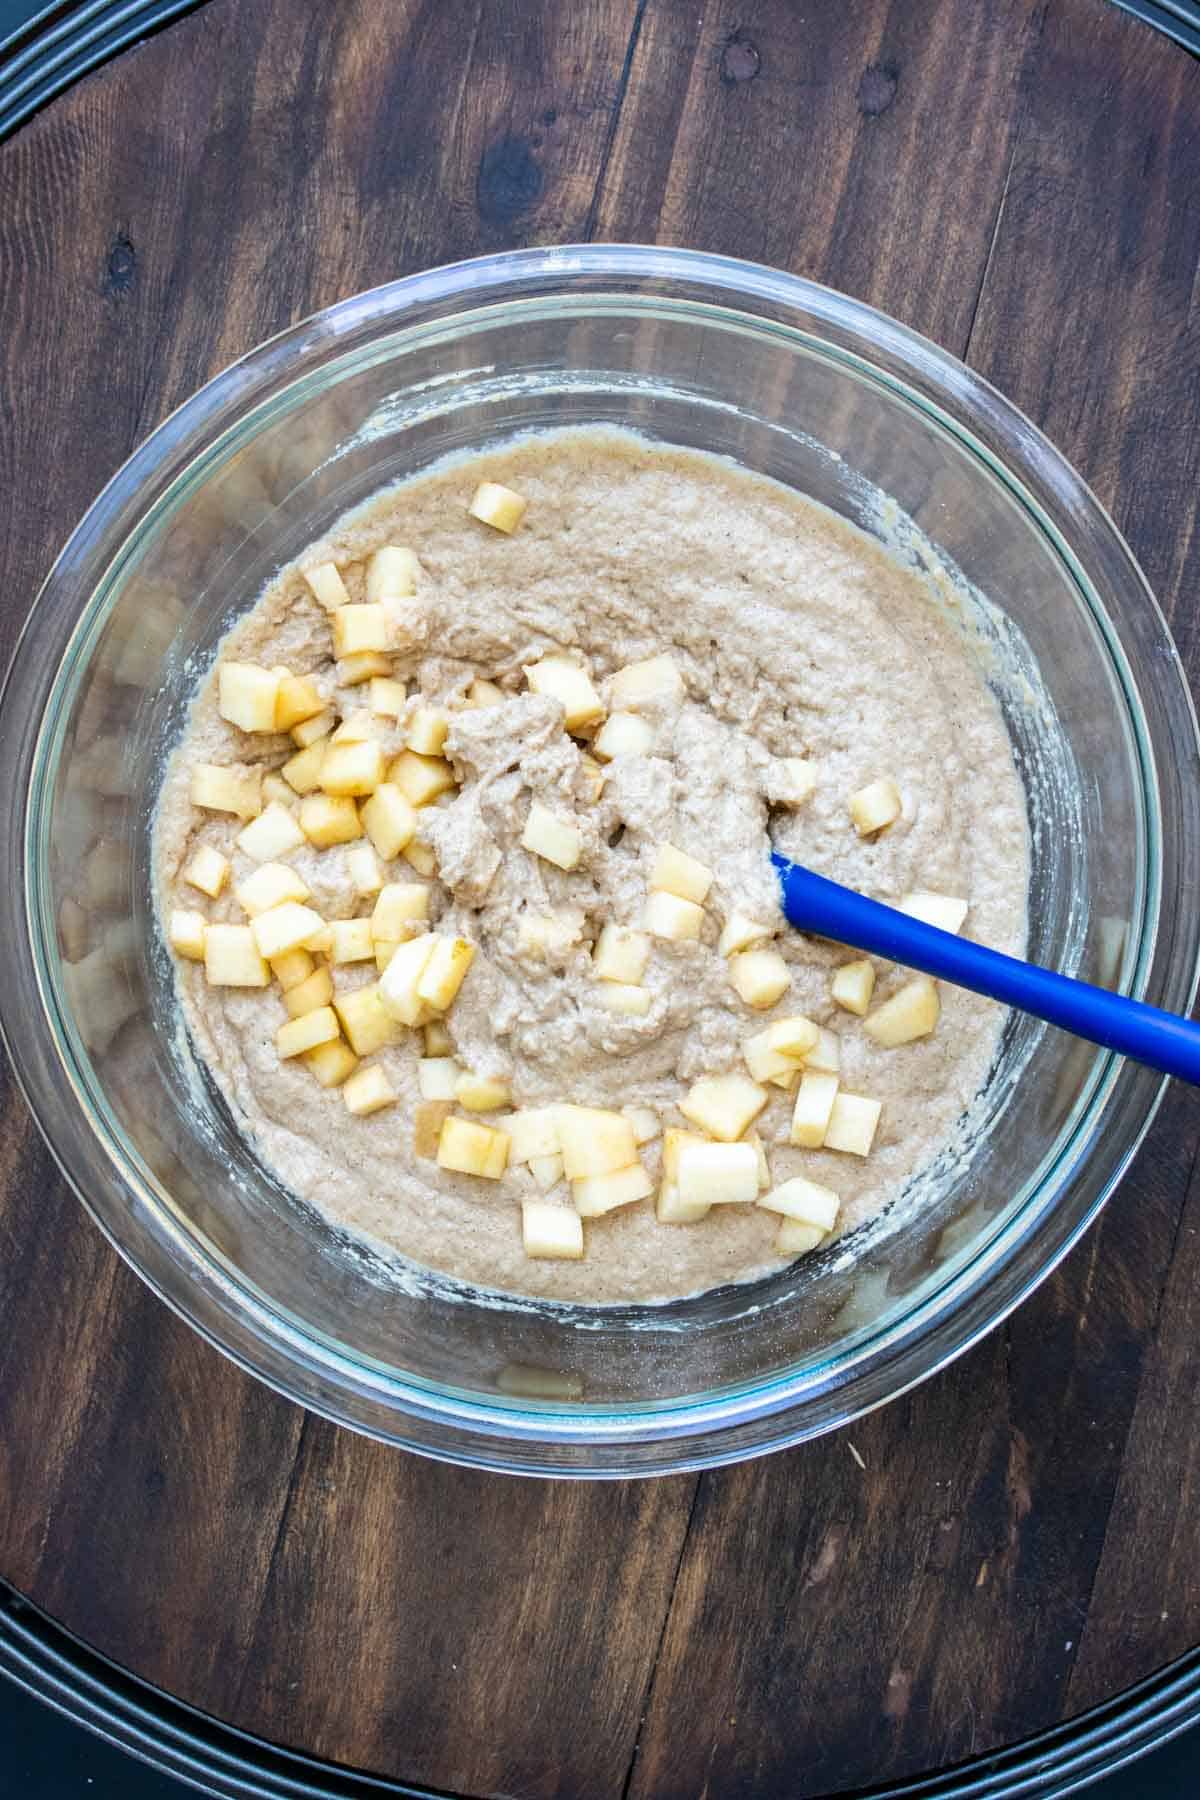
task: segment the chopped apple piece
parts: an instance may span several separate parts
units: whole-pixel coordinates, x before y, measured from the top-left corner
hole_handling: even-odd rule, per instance
[[[744,1142],[752,1146],[756,1154],[759,1186],[760,1191],[767,1191],[771,1185],[770,1169],[765,1148],[761,1139],[755,1131],[749,1131],[746,1135]]]
[[[453,1102],[456,1098],[459,1081],[463,1071],[456,1058],[450,1055],[433,1057],[427,1056],[418,1060],[417,1068],[419,1092],[424,1100],[444,1100]]]
[[[872,836],[891,824],[901,813],[901,795],[894,781],[887,778],[881,778],[852,794],[847,805],[858,835],[862,837]]]
[[[926,923],[956,935],[965,921],[970,906],[966,900],[929,892],[911,892],[902,896],[898,903],[899,910]]]
[[[269,986],[270,971],[255,942],[250,927],[227,925],[209,925],[206,931],[204,949],[206,979],[211,985],[258,988]]]
[[[772,1022],[766,1029],[765,1035],[772,1048],[782,1053],[798,1059],[805,1059],[818,1046],[821,1030],[813,1021],[802,1015],[792,1015]]]
[[[314,971],[315,966],[312,955],[304,947],[284,953],[279,957],[269,959],[271,970],[285,994],[308,979]]]
[[[685,692],[685,684],[676,664],[668,654],[661,654],[626,666],[613,674],[610,686],[611,711],[615,712],[628,710],[635,711],[648,702],[681,700]]]
[[[401,716],[407,703],[407,688],[403,681],[388,677],[374,677],[370,679],[368,702],[370,712],[373,716],[397,719]]]
[[[375,1065],[365,1069],[360,1070],[348,1079],[342,1090],[346,1106],[352,1115],[359,1117],[368,1116],[395,1102],[397,1096],[382,1066]]]
[[[404,855],[415,871],[428,878],[435,876],[437,869],[436,857],[431,847],[415,838],[405,847]]]
[[[303,577],[315,597],[327,611],[332,612],[349,603],[350,597],[337,566],[330,561],[302,571]]]
[[[841,1063],[840,1048],[840,1041],[834,1033],[824,1028],[820,1028],[817,1045],[808,1052],[805,1059],[806,1070],[836,1074],[840,1072]]]
[[[316,968],[307,979],[287,990],[284,995],[284,1002],[289,1018],[296,1018],[330,1004],[333,998],[333,986],[331,974],[327,967]]]
[[[383,780],[385,764],[383,750],[376,742],[335,743],[331,741],[325,755],[320,774],[320,787],[327,794],[339,796],[367,797],[374,793]]]
[[[811,1071],[802,1075],[797,1092],[790,1130],[790,1143],[805,1148],[818,1148],[823,1144],[838,1091],[839,1080],[838,1075]]]
[[[262,864],[249,876],[235,886],[235,895],[243,910],[253,918],[288,901],[302,902],[309,898],[309,889],[297,872],[287,865],[269,862]]]
[[[798,1058],[772,1048],[767,1030],[743,1041],[742,1049],[748,1070],[756,1082],[769,1083],[781,1076],[790,1076],[798,1072]]]
[[[580,756],[579,771],[589,803],[594,804],[600,800],[608,777],[608,771],[591,756],[585,754]]]
[[[593,970],[598,979],[611,982],[639,984],[645,972],[651,949],[650,939],[646,934],[611,923],[604,926],[597,941],[593,957]]]
[[[413,1149],[416,1156],[426,1160],[436,1160],[441,1131],[452,1110],[452,1103],[447,1101],[419,1102],[414,1111]]]
[[[635,1142],[639,1147],[658,1138],[661,1134],[661,1126],[658,1117],[652,1109],[640,1107],[625,1107],[623,1112],[632,1129]]]
[[[704,917],[703,909],[698,904],[663,891],[655,891],[648,895],[642,915],[643,929],[652,935],[670,941],[694,941],[700,938]]]
[[[511,1103],[511,1088],[508,1081],[497,1078],[488,1078],[465,1071],[458,1078],[455,1097],[459,1105],[465,1110],[473,1112],[494,1112]]]
[[[686,1206],[752,1202],[757,1199],[759,1191],[758,1154],[753,1145],[746,1143],[700,1143],[684,1145],[679,1152],[677,1186],[680,1203]]]
[[[787,964],[779,953],[772,950],[751,949],[736,954],[729,961],[730,979],[735,989],[746,1004],[757,1010],[765,1010],[776,1003],[790,985],[790,975]]]
[[[608,763],[622,756],[642,756],[650,753],[655,743],[655,732],[647,721],[631,713],[614,713],[605,722],[595,737],[592,746],[595,756]]]
[[[440,1166],[448,1170],[495,1180],[501,1178],[507,1164],[509,1144],[508,1133],[478,1123],[451,1116],[446,1118],[440,1134],[437,1159]]]
[[[772,929],[740,913],[733,913],[727,920],[721,932],[717,946],[719,954],[729,957],[770,936]]]
[[[784,1182],[759,1198],[758,1205],[766,1210],[775,1212],[825,1232],[831,1231],[836,1221],[840,1205],[839,1197],[832,1190],[801,1177],[795,1177]]]
[[[787,779],[787,791],[781,802],[792,808],[800,807],[810,798],[817,785],[817,778],[815,766],[807,759],[796,757],[783,758],[783,766]]]
[[[391,674],[392,665],[387,655],[377,651],[360,651],[340,658],[335,665],[337,679],[342,686],[348,687],[357,686],[376,678],[386,677]]]
[[[323,1043],[335,1041],[339,1035],[338,1021],[332,1007],[326,1006],[289,1021],[278,1029],[275,1040],[277,1052],[281,1060],[286,1060],[318,1047]]]
[[[504,703],[509,696],[496,683],[482,679],[477,679],[472,682],[467,694],[467,702],[470,709],[481,709]]]
[[[533,1157],[527,1162],[530,1172],[538,1186],[543,1192],[547,1192],[563,1179],[563,1160],[561,1154]]]
[[[305,1054],[304,1061],[321,1086],[328,1089],[339,1086],[355,1071],[358,1059],[347,1044],[339,1039],[323,1043]]]
[[[374,720],[368,710],[359,708],[350,713],[337,727],[330,736],[329,745],[370,743],[376,739],[376,730]]]
[[[656,1218],[661,1225],[693,1224],[707,1217],[711,1209],[708,1204],[695,1205],[682,1202],[677,1185],[673,1182],[664,1180],[660,1185],[656,1200]]]
[[[401,1029],[382,1003],[379,983],[372,983],[335,997],[333,1005],[349,1044],[358,1056],[370,1055],[398,1041]]]
[[[300,847],[305,842],[305,834],[297,820],[290,810],[277,802],[271,802],[261,814],[241,831],[236,840],[238,848],[257,862],[270,862]]]
[[[527,1200],[522,1203],[522,1234],[525,1253],[530,1259],[581,1259],[584,1254],[583,1226],[581,1217],[574,1209],[544,1201]]]
[[[380,604],[349,604],[339,608],[332,616],[333,635],[335,656],[340,659],[367,653],[382,653],[388,648],[388,617],[386,609]]]
[[[205,939],[208,926],[204,915],[198,911],[176,909],[169,914],[168,938],[172,948],[181,955],[192,960],[205,961]]]
[[[651,1009],[652,999],[650,992],[640,985],[611,982],[604,982],[598,986],[597,997],[600,1005],[609,1012],[636,1017],[645,1017]]]
[[[321,793],[313,793],[305,796],[301,803],[299,821],[303,834],[317,848],[327,848],[337,844],[353,841],[362,836],[362,826],[355,800],[351,797],[332,796]]]
[[[575,827],[560,819],[539,801],[533,799],[520,842],[523,848],[565,871],[571,871],[578,865],[582,851],[582,836]]]
[[[789,1257],[796,1257],[807,1254],[819,1246],[827,1234],[818,1228],[787,1217],[782,1217],[775,1247],[778,1254]]]
[[[651,891],[661,891],[698,904],[704,903],[715,875],[712,870],[667,842],[659,848],[649,881]]]
[[[218,710],[222,718],[247,732],[269,732],[275,730],[276,703],[281,683],[277,673],[254,665],[230,661],[219,664],[218,672]]]
[[[244,820],[253,820],[262,810],[261,791],[262,771],[258,768],[249,769],[209,764],[197,764],[192,768],[190,782],[190,797],[192,804],[206,810],[231,813]]]
[[[409,846],[417,825],[416,813],[412,804],[398,786],[386,781],[377,787],[362,808],[362,823],[377,853],[385,860],[393,859]]]
[[[824,1148],[865,1157],[870,1153],[881,1111],[881,1103],[876,1100],[839,1091],[835,1099],[823,1141]]]
[[[653,1191],[653,1181],[639,1162],[621,1170],[576,1180],[572,1184],[572,1196],[576,1210],[581,1217],[595,1217],[648,1197]]]
[[[434,936],[426,933],[398,946],[381,977],[379,984],[380,997],[387,1011],[402,1024],[416,1026],[425,1002],[417,991],[418,983],[433,952]]]
[[[564,709],[564,728],[570,733],[581,733],[604,717],[604,706],[587,670],[566,655],[547,655],[539,662],[525,667],[524,672],[531,692],[557,700]]]
[[[763,1088],[738,1072],[720,1076],[705,1076],[696,1081],[679,1103],[679,1109],[688,1119],[711,1137],[726,1142],[738,1140],[767,1104],[768,1096]]]
[[[304,946],[313,933],[320,930],[324,922],[320,913],[289,899],[253,917],[250,928],[260,955],[265,958],[279,957],[288,951]]]
[[[524,912],[518,921],[517,954],[535,960],[546,960],[557,954],[562,955],[580,940],[581,926],[574,917],[552,913],[548,914]]]
[[[290,731],[297,726],[321,714],[325,705],[312,679],[285,674],[280,680],[275,702],[274,727],[276,731]]]
[[[505,534],[512,534],[520,523],[527,509],[527,501],[515,491],[499,483],[484,481],[478,485],[467,510],[471,516]]]
[[[412,927],[427,920],[429,911],[429,889],[421,883],[387,883],[380,891],[371,918],[372,935],[377,940],[402,941],[412,935]]]
[[[423,1028],[424,1053],[426,1057],[440,1057],[452,1055],[455,1047],[451,1033],[443,1020],[433,1020],[426,1023]]]
[[[446,1011],[453,1002],[476,955],[476,946],[463,938],[435,934],[431,941],[431,950],[419,976],[416,990],[419,999],[440,1011]]]
[[[556,1107],[548,1107],[520,1109],[512,1115],[507,1125],[511,1138],[510,1160],[514,1164],[530,1162],[537,1157],[549,1157],[561,1154]]]
[[[420,706],[413,714],[407,726],[407,744],[412,751],[429,756],[439,756],[444,746],[449,728],[449,717],[443,709],[430,706]]]
[[[935,983],[929,977],[921,976],[908,982],[864,1021],[863,1030],[884,1048],[895,1048],[931,1034],[936,1026],[940,1012],[940,1003]]]
[[[377,970],[381,974],[386,970],[399,945],[399,940],[375,940],[375,958]],[[407,935],[416,935],[415,929]]]
[[[218,897],[223,888],[230,870],[230,862],[223,854],[210,845],[201,845],[196,850],[183,872],[183,880],[213,898]]]
[[[384,545],[374,552],[367,561],[365,576],[366,595],[369,602],[375,604],[411,597],[415,592],[420,565],[418,558],[410,548],[393,545]]]
[[[294,726],[290,734],[293,741],[300,749],[306,749],[330,734],[335,726],[338,717],[332,708],[325,708],[320,712]]]
[[[843,965],[836,970],[831,981],[831,996],[836,1004],[852,1014],[862,1017],[868,1012],[877,974],[873,964],[868,958],[859,958]]]
[[[555,1109],[558,1138],[567,1178],[572,1181],[614,1172],[637,1162],[637,1149],[630,1124],[621,1114],[604,1109],[572,1105],[562,1105]]]
[[[304,943],[303,948],[311,953],[328,956],[332,948],[333,940],[332,925],[323,922],[319,931],[314,932]]]
[[[280,774],[274,771],[268,771],[262,777],[262,795],[265,804],[275,802],[291,808],[294,804],[296,796],[294,792]]]
[[[326,742],[322,738],[294,755],[283,765],[281,772],[283,778],[294,792],[301,795],[309,794],[320,787],[322,770],[328,750]]]
[[[378,894],[384,886],[383,873],[377,856],[373,848],[368,845],[357,845],[346,853],[346,865],[351,884],[358,895],[367,896]]]
[[[388,771],[388,782],[398,787],[413,807],[419,808],[430,804],[443,793],[455,787],[457,782],[450,764],[440,757],[422,755],[412,750],[403,750],[392,762]]]

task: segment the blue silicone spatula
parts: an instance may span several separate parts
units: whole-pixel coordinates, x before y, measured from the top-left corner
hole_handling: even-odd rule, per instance
[[[857,893],[773,852],[772,859],[780,878],[785,917],[796,928],[896,962],[1033,1015],[1074,1034],[1188,1082],[1200,1085],[1200,1024],[1001,953],[952,934]]]

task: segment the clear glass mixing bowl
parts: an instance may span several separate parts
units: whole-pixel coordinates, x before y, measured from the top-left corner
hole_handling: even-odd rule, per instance
[[[10,957],[0,1005],[7,1044],[34,1113],[64,1172],[113,1243],[161,1297],[230,1356],[292,1398],[365,1432],[434,1455],[505,1470],[595,1475],[677,1470],[758,1453],[829,1429],[930,1375],[1003,1317],[1055,1265],[1113,1189],[1154,1114],[1161,1078],[1022,1019],[1010,1019],[968,1162],[945,1173],[917,1218],[898,1209],[845,1251],[817,1256],[761,1282],[655,1308],[506,1307],[442,1283],[412,1284],[289,1196],[255,1160],[211,1087],[198,1100],[173,1014],[169,964],[153,930],[149,843],[156,783],[198,671],[268,574],[352,503],[454,448],[489,444],[521,428],[608,420],[733,456],[877,530],[879,489],[893,497],[940,556],[1005,610],[1031,681],[1001,694],[1031,796],[1031,955],[1181,1011],[1191,1006],[1197,969],[1200,784],[1194,711],[1166,626],[1126,546],[1087,488],[1033,427],[971,371],[871,308],[766,268],[686,252],[607,246],[512,253],[423,274],[354,298],[290,330],[218,377],[162,426],[113,480],[75,531],[36,603],[0,700],[0,780],[7,843],[0,918]]]

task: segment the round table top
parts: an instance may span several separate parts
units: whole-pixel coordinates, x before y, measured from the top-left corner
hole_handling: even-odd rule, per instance
[[[4,1077],[0,1176],[0,1576],[118,1663],[225,1721],[317,1755],[459,1795],[816,1796],[943,1766],[1022,1738],[1103,1701],[1200,1642],[1200,1453],[1189,1415],[1200,1366],[1200,1098],[1173,1089],[1132,1173],[1087,1239],[1018,1314],[949,1370],[849,1431],[752,1465],[650,1482],[579,1485],[507,1479],[435,1465],[359,1439],[291,1406],[235,1369],[168,1312],[121,1263],[59,1179],[9,1076]],[[50,104],[0,148],[0,528],[5,572],[0,647],[6,655],[56,549],[109,474],[170,409],[232,358],[311,310],[399,274],[489,249],[592,238],[688,244],[780,265],[850,292],[926,332],[994,381],[1050,434],[1115,512],[1168,612],[1185,665],[1200,680],[1200,207],[1200,63],[1103,0],[762,0],[740,13],[720,0],[339,0],[212,0]]]

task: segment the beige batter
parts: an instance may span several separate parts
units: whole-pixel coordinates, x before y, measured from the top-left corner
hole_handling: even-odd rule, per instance
[[[882,1050],[829,997],[830,972],[847,954],[789,931],[779,913],[768,839],[819,871],[884,900],[918,888],[969,899],[966,934],[1011,953],[1023,947],[1027,852],[1023,796],[998,708],[966,643],[919,578],[827,511],[718,460],[608,430],[529,436],[494,454],[452,462],[359,508],[300,560],[337,560],[353,599],[362,599],[362,559],[383,542],[412,546],[423,566],[416,604],[423,643],[394,661],[415,697],[455,706],[477,675],[501,683],[511,699],[455,717],[446,749],[463,786],[422,814],[422,835],[439,857],[431,918],[480,946],[448,1021],[463,1065],[510,1079],[517,1106],[563,1101],[649,1107],[679,1126],[678,1098],[700,1074],[742,1070],[739,1042],[775,1017],[802,1012],[840,1035],[843,1088],[883,1100],[881,1124],[869,1158],[788,1147],[791,1098],[777,1091],[758,1123],[775,1183],[800,1172],[841,1194],[841,1230],[872,1217],[935,1155],[986,1078],[1003,1012],[969,993],[942,987],[942,1019],[929,1039]],[[583,1262],[527,1260],[522,1248],[520,1200],[538,1193],[525,1167],[496,1182],[448,1174],[411,1151],[420,1035],[380,1054],[400,1103],[360,1121],[298,1061],[280,1063],[273,1038],[286,1016],[279,992],[206,987],[202,965],[179,962],[180,994],[190,1033],[259,1154],[290,1188],[343,1224],[436,1269],[494,1288],[572,1300],[646,1300],[686,1294],[773,1268],[778,1217],[753,1207],[719,1206],[697,1225],[660,1226],[648,1200],[587,1223]],[[239,822],[191,808],[187,780],[195,761],[282,763],[294,748],[286,737],[246,736],[218,717],[213,680],[197,696],[188,733],[167,770],[157,827],[163,902],[244,924],[231,888],[253,868],[233,844]],[[522,666],[563,647],[582,653],[598,684],[624,663],[669,650],[686,679],[687,699],[656,716],[655,755],[617,760],[596,804],[556,701],[526,693]],[[716,869],[702,943],[655,942],[645,980],[653,1001],[647,1017],[620,1017],[599,1007],[589,951],[605,921],[638,925],[654,851],[668,841]],[[314,674],[343,714],[364,705],[365,689],[336,689],[328,618],[290,565],[222,645],[222,656]],[[734,910],[779,923],[774,943],[792,968],[792,990],[765,1015],[740,1002],[715,946],[721,920]],[[586,844],[581,867],[566,875],[517,846],[531,795],[577,820]],[[326,918],[369,913],[346,877],[344,848],[289,855]],[[571,908],[579,939],[546,966],[516,953],[522,909]],[[859,839],[846,812],[848,795],[884,775],[903,792],[903,815],[874,842]],[[466,505],[481,478],[501,481],[527,497],[528,513],[511,538],[470,519]],[[211,843],[233,858],[233,879],[215,903],[177,880],[196,844]],[[816,794],[792,811],[781,758],[803,754],[817,765]],[[334,970],[339,992],[378,978],[369,963]],[[876,1004],[908,977],[880,963]],[[403,744],[403,722],[383,735],[388,751]],[[417,878],[398,858],[387,879]],[[657,1177],[658,1144],[642,1152]]]

